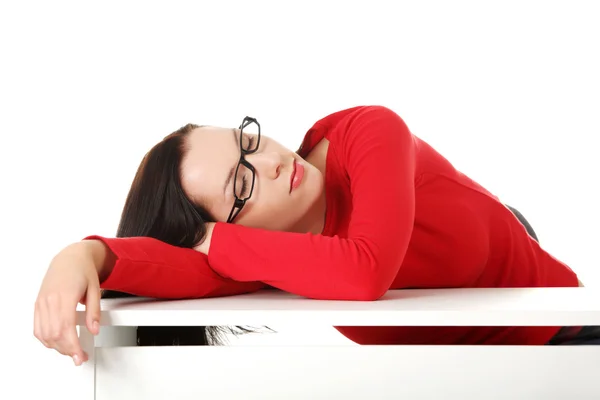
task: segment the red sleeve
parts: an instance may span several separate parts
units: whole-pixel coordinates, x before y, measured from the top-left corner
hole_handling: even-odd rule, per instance
[[[343,117],[332,129],[330,137],[338,138],[330,142],[329,151],[335,151],[345,167],[350,180],[353,208],[347,238],[263,230],[233,224],[217,223],[214,228],[208,257],[211,267],[220,275],[239,281],[261,281],[283,290],[309,298],[347,300],[376,300],[388,290],[396,276],[406,252],[413,229],[415,201],[415,152],[412,134],[399,116],[389,109],[377,106],[359,108]]]
[[[117,256],[117,260],[111,273],[107,279],[100,284],[102,289],[113,290],[133,294],[139,296],[170,299],[185,298],[217,297],[251,292],[266,287],[262,282],[238,282],[224,278],[215,273],[209,266],[205,255],[192,249],[182,248],[170,245],[156,239],[147,237],[115,238],[107,238],[99,236],[89,236],[84,239],[94,239],[103,241],[113,252]]]

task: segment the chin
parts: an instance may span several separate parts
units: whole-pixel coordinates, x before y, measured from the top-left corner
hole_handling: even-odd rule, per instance
[[[312,204],[317,203],[321,196],[325,190],[325,186],[323,177],[319,170],[319,174],[315,176],[308,182],[307,188],[307,194],[306,198],[311,200],[307,201]]]

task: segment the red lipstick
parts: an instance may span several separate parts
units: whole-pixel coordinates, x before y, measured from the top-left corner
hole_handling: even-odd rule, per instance
[[[293,170],[291,174],[290,181],[290,193],[300,185],[303,178],[304,172],[304,168],[303,164],[299,163],[298,163],[294,160],[293,166]]]

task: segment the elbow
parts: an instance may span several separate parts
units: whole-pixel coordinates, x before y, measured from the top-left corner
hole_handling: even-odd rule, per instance
[[[371,273],[366,276],[364,276],[354,285],[354,289],[352,294],[353,300],[362,301],[375,301],[380,299],[389,289],[394,278],[387,274],[383,274],[375,268]]]
[[[375,301],[380,299],[387,292],[388,288],[381,285],[366,285],[357,290],[353,293],[352,300],[359,301]]]
[[[360,256],[354,257],[350,267],[345,271],[351,271],[350,275],[346,275],[349,280],[347,280],[350,300],[361,301],[374,301],[378,300],[385,295],[392,285],[398,273],[402,261],[395,252],[389,253],[374,251],[379,247],[374,245],[368,246],[364,245]],[[364,243],[357,243],[358,246]]]

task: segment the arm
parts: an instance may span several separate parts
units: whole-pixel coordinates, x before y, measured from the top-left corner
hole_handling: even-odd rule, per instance
[[[262,288],[266,285],[259,282],[236,282],[217,275],[208,265],[206,256],[194,250],[169,245],[153,238],[143,237],[121,238],[106,238],[99,236],[89,236],[83,240],[89,242],[100,280],[100,288],[119,291],[141,296],[160,298],[184,298],[217,297],[251,292]]]
[[[69,245],[53,258],[41,284],[35,304],[34,317],[34,335],[42,344],[72,358],[76,366],[88,360],[88,355],[81,346],[76,327],[76,307],[78,301],[86,306],[86,326],[90,333],[97,335],[99,331],[101,313],[100,298],[101,279],[104,288],[119,290],[144,296],[177,298],[219,296],[246,292],[262,287],[261,283],[239,283],[220,278],[208,267],[202,254],[192,250],[169,246],[150,238],[105,239],[98,237],[89,237],[89,239]],[[169,261],[169,265],[154,264],[165,260]],[[159,254],[160,250],[166,250],[168,255]],[[166,246],[162,248],[156,242]]]
[[[208,251],[209,264],[220,275],[239,281],[261,281],[286,291],[311,298],[347,300],[376,300],[387,291],[397,274],[408,246],[414,222],[414,206],[415,154],[412,134],[398,115],[383,107],[361,107],[341,119],[333,129],[340,129],[340,143],[335,149],[345,165],[351,186],[353,209],[347,238],[318,235],[269,231],[216,222],[213,228]]]

